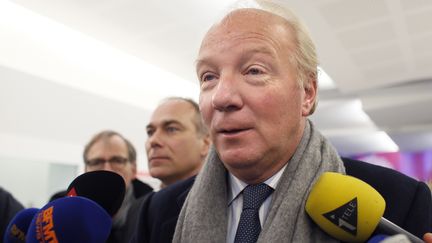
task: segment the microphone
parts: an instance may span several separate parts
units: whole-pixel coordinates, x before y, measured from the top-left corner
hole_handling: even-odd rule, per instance
[[[336,239],[348,242],[363,242],[367,240],[375,230],[387,235],[404,234],[412,242],[417,243],[424,243],[419,238],[401,228],[382,217],[385,209],[385,200],[375,189],[368,184],[354,177],[332,172],[324,172],[313,187],[306,202],[305,208],[307,213],[318,226],[324,231]]]
[[[102,207],[112,216],[114,216],[121,206],[124,198],[126,189],[124,180],[121,176],[116,173],[109,171],[99,170],[101,171],[95,171],[89,172],[82,174],[73,180],[68,187],[67,192],[67,196],[79,196],[88,198],[99,204]]]
[[[111,218],[104,209],[94,202],[86,198],[77,196],[75,197],[66,197],[55,200],[47,204],[37,212],[32,221],[27,232],[26,243],[37,243],[42,242],[59,243],[57,242],[66,243],[88,242],[97,243],[104,243],[108,238],[111,230],[112,222]]]
[[[24,209],[18,212],[12,219],[9,223],[7,228],[6,229],[3,241],[5,243],[25,243],[25,242],[27,231],[32,220],[34,216],[39,210],[40,209],[34,208],[27,208],[29,209]]]
[[[383,235],[384,234],[379,234],[372,237],[372,238],[367,241],[367,243],[411,243],[411,242],[405,235],[401,234],[397,234],[393,236]]]
[[[366,242],[368,243],[378,243],[382,242],[390,236],[382,234],[381,234],[377,234],[379,235],[376,235],[371,238]]]

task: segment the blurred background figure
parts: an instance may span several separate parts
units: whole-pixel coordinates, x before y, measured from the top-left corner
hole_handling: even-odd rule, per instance
[[[151,193],[146,199],[141,207],[139,215],[138,225],[131,242],[171,242],[179,211],[186,195],[185,191],[192,186],[196,175],[201,168],[208,153],[211,142],[209,136],[208,132],[202,120],[200,111],[197,103],[190,99],[175,97],[171,97],[164,100],[154,111],[147,126],[147,130],[148,138],[146,142],[146,148],[150,175],[161,180],[161,187],[164,189],[155,193]],[[184,185],[180,187],[175,185]]]
[[[154,111],[147,126],[147,132],[148,138],[146,142],[146,149],[148,161],[149,172],[151,176],[161,180],[161,189],[178,181],[192,177],[198,173],[208,152],[210,142],[208,133],[206,128],[202,121],[199,109],[197,103],[190,99],[178,97],[171,97],[164,100]]]
[[[128,140],[118,133],[114,131],[107,130],[96,133],[85,147],[83,157],[85,164],[85,172],[100,170],[106,170],[115,172],[122,176],[125,181],[126,187],[126,193],[121,207],[117,213],[113,218],[113,224],[111,233],[107,242],[128,242],[128,239],[132,225],[135,225],[136,218],[132,212],[128,217],[128,211],[135,212],[134,208],[139,206],[137,200],[153,190],[150,186],[142,182],[136,178],[136,163],[137,157],[135,148]]]
[[[23,209],[23,208],[22,204],[15,199],[9,192],[0,187],[0,239],[3,239],[4,235],[4,233],[9,223],[16,214]]]

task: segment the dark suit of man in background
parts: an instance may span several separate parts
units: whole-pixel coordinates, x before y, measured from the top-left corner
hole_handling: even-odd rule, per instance
[[[17,213],[23,209],[24,209],[20,202],[19,202],[7,191],[0,187],[0,239],[2,242],[4,235],[5,231],[9,223]]]

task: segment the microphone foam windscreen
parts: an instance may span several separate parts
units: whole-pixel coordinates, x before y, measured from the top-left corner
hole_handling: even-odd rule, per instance
[[[34,216],[39,210],[40,209],[34,208],[27,208],[29,209],[24,209],[17,213],[14,217],[10,222],[5,232],[4,239],[3,243],[24,243],[25,241],[27,231],[32,220]]]
[[[369,238],[377,226],[385,210],[385,200],[376,190],[366,183],[354,177],[331,172],[324,172],[313,187],[306,202],[306,211],[315,223],[317,223],[325,232],[337,239],[348,242],[364,242]]]
[[[86,198],[78,197],[66,197],[55,200],[47,204],[42,208],[38,212],[33,219],[27,232],[26,243],[37,243],[42,242],[59,243],[82,243],[86,242],[99,243],[105,243],[111,231],[112,222],[111,218],[104,209],[94,202]]]
[[[101,170],[99,171],[94,171],[85,173],[79,176],[72,181],[67,190],[67,196],[79,196],[88,198],[96,202],[102,207],[112,216],[114,216],[121,206],[125,195],[125,184],[124,180],[121,176],[116,173],[109,171],[105,171]]]
[[[378,234],[374,236],[367,241],[367,243],[379,243],[385,240],[385,239],[389,237],[390,236],[382,234]]]

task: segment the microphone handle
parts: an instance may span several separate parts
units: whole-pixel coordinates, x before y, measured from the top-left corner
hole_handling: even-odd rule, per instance
[[[382,217],[380,220],[379,225],[378,223],[377,231],[389,235],[403,234],[406,235],[409,240],[413,243],[424,243],[424,241],[420,239],[416,236],[405,230],[388,220]]]

